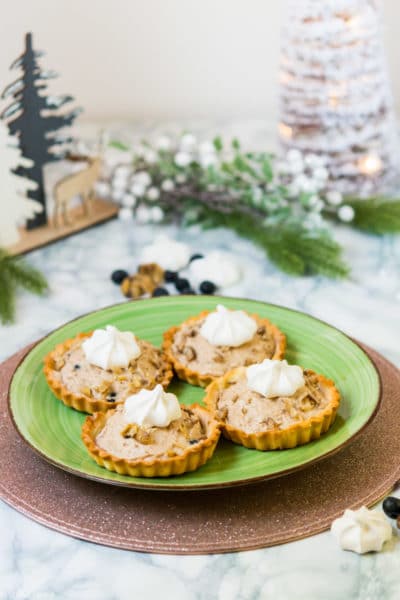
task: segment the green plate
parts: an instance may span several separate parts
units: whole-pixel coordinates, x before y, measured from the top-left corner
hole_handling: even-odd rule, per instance
[[[285,308],[251,300],[197,296],[175,296],[119,304],[84,316],[67,324],[40,341],[29,353],[18,367],[11,382],[9,398],[11,411],[17,429],[26,442],[44,458],[61,468],[80,476],[110,484],[155,489],[200,489],[238,485],[281,475],[302,467],[337,451],[363,429],[376,413],[380,398],[380,381],[376,370],[369,358],[359,346],[338,330],[305,314]],[[42,370],[43,357],[57,344],[81,332],[101,327],[111,323],[122,330],[133,330],[137,336],[159,345],[164,330],[205,309],[213,309],[219,301],[232,309],[242,309],[268,318],[286,333],[288,341],[287,360],[324,374],[335,381],[342,395],[342,400],[338,416],[333,427],[320,439],[303,446],[287,450],[263,452],[248,449],[221,439],[212,459],[197,471],[170,478],[134,478],[107,471],[96,464],[89,456],[80,438],[81,427],[86,415],[65,406],[57,400],[47,386]],[[171,391],[175,392],[182,403],[201,402],[205,390],[178,381],[171,384]]]

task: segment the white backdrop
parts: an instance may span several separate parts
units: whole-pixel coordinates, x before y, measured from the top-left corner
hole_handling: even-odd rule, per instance
[[[12,80],[13,75],[8,70],[9,64],[21,53],[24,32],[30,30],[34,33],[34,44],[48,52],[42,64],[61,73],[62,77],[51,84],[51,91],[72,93],[86,110],[81,119],[142,119],[220,118],[227,117],[273,119],[275,115],[280,28],[284,17],[286,0],[13,0],[0,0],[2,7],[0,25],[0,89]],[[396,104],[400,114],[400,53],[398,49],[398,28],[400,24],[400,1],[385,0],[385,40],[392,76]]]

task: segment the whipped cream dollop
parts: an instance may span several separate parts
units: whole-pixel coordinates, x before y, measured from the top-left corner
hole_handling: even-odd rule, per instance
[[[94,331],[90,338],[84,341],[82,346],[86,359],[92,364],[106,370],[116,367],[127,367],[131,360],[135,359],[140,355],[141,351],[134,335],[130,332],[122,332],[113,326],[107,325],[105,329],[98,329]]]
[[[252,365],[246,369],[247,387],[251,390],[255,391],[262,395],[267,397],[284,396],[292,396],[305,382],[302,368],[295,365],[289,365],[286,360],[278,360],[264,359],[261,363]]]
[[[200,334],[211,344],[215,346],[225,346],[237,347],[247,342],[252,339],[257,329],[257,322],[241,310],[235,311],[228,310],[224,305],[217,305],[216,311],[209,313],[205,319],[200,329]]]
[[[189,275],[190,279],[195,285],[199,285],[203,281],[207,280],[213,282],[220,288],[229,287],[241,279],[241,271],[239,266],[232,258],[229,254],[219,251],[212,251],[203,258],[192,261],[189,268]]]
[[[181,409],[177,398],[174,394],[165,392],[162,386],[159,383],[154,389],[150,390],[142,389],[137,393],[130,396],[125,400],[123,411],[123,418],[128,423],[134,423],[140,426],[149,426],[166,427],[174,420],[178,419],[181,415]]]
[[[159,235],[152,244],[143,248],[139,258],[142,263],[149,263],[154,262],[158,264],[164,269],[176,271],[183,268],[188,264],[191,253],[188,245],[182,242],[179,242],[164,235]]]
[[[333,521],[331,528],[332,533],[339,543],[342,549],[352,551],[361,554],[372,551],[380,551],[384,543],[392,538],[392,527],[386,519],[383,513],[373,510],[369,510],[367,507],[363,506],[357,510],[346,509],[343,516]]]

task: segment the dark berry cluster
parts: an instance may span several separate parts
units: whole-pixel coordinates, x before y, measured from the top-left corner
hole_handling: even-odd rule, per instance
[[[165,283],[173,284],[178,293],[184,295],[195,295],[196,293],[192,286],[187,278],[181,277],[178,271],[164,270],[164,279]],[[217,286],[211,281],[205,280],[200,283],[199,288],[199,293],[206,295],[213,295],[217,290]],[[123,270],[116,270],[111,274],[111,278],[114,283],[120,285],[125,278],[128,277],[128,273]],[[169,296],[169,290],[162,286],[157,286],[152,293],[153,297]],[[202,254],[197,253],[192,255],[189,262],[203,258]]]

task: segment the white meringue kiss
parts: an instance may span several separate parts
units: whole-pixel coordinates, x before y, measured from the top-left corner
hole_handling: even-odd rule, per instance
[[[177,398],[174,394],[165,392],[159,383],[154,389],[150,390],[142,389],[137,393],[128,397],[125,401],[123,411],[123,418],[128,423],[134,423],[140,426],[148,426],[167,427],[173,420],[178,419],[181,415],[181,409]]]
[[[85,355],[88,362],[103,369],[110,369],[114,367],[127,367],[132,359],[137,358],[141,353],[140,348],[133,333],[129,332],[121,332],[113,326],[107,325],[105,329],[98,329],[94,331],[90,338],[83,342],[82,347]]]
[[[368,552],[381,550],[384,543],[392,538],[392,527],[386,519],[383,513],[374,510],[370,510],[364,506],[356,510],[345,509],[343,516],[333,521],[331,528],[331,532],[338,541],[342,549],[352,551],[361,554]]]
[[[287,360],[277,360],[265,359],[263,362],[249,366],[246,370],[247,386],[249,389],[257,392],[265,397],[286,396],[292,396],[298,389],[304,385],[304,380],[303,371],[300,366],[292,365],[288,365]]]
[[[194,284],[198,285],[203,281],[207,280],[212,282],[220,288],[228,287],[238,282],[241,277],[241,271],[237,263],[226,253],[219,251],[212,251],[203,258],[195,260],[190,263],[189,272],[190,279]]]
[[[150,263],[154,262],[158,264],[164,269],[176,271],[183,268],[188,264],[190,256],[190,249],[187,244],[171,239],[164,235],[160,235],[152,244],[143,248],[140,257],[141,263]]]
[[[257,323],[243,311],[231,311],[222,305],[218,305],[217,310],[207,315],[200,329],[200,334],[211,344],[215,346],[223,346],[238,347],[252,339],[257,329]]]

